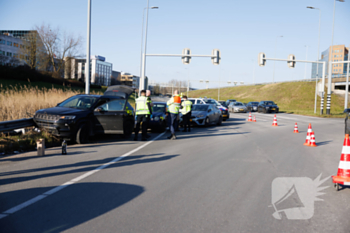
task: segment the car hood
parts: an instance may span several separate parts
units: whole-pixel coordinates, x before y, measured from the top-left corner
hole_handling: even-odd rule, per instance
[[[85,111],[90,111],[87,109],[78,109],[72,108],[58,107],[54,107],[52,108],[48,108],[39,110],[35,113],[43,114],[60,115],[72,115],[81,113]]]
[[[124,85],[116,85],[108,87],[104,94],[104,95],[111,96],[118,96],[123,98],[126,99],[134,92],[134,89],[128,86]]]
[[[191,115],[194,116],[203,115],[207,115],[207,111],[192,111]]]
[[[166,114],[163,112],[152,112],[152,115],[153,117],[158,116],[162,116]]]

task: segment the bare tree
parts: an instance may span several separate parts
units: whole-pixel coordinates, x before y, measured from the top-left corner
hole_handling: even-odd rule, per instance
[[[78,52],[80,48],[82,41],[82,36],[75,36],[66,32],[61,33],[59,28],[54,29],[48,24],[43,23],[41,26],[36,26],[35,28],[39,35],[44,46],[46,50],[48,64],[50,69],[56,77],[60,77],[62,72],[64,68],[65,60],[66,57],[73,58],[79,56]]]

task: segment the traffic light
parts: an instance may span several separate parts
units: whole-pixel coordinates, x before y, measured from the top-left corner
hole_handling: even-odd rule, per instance
[[[288,60],[294,60],[292,61],[287,61],[288,67],[291,68],[295,68],[295,62],[296,64],[295,60],[295,56],[293,54],[289,54],[291,55],[288,55]]]
[[[183,64],[190,64],[191,54],[191,50],[189,48],[185,48],[184,50],[183,48],[182,56],[182,60]]]
[[[215,49],[212,51],[212,55],[211,59],[213,64],[215,65],[219,65],[220,63],[221,57],[221,53],[219,49]]]
[[[261,53],[263,52],[259,53],[258,58],[258,63],[260,67],[265,66],[266,61],[265,58],[265,53]]]

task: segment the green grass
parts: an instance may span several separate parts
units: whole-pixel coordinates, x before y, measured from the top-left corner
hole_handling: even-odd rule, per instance
[[[315,82],[291,82],[289,83],[280,83],[263,85],[249,86],[239,86],[220,89],[220,100],[235,99],[238,101],[246,103],[252,101],[271,100],[278,104],[281,112],[313,116],[319,116],[320,102],[320,97],[318,97],[317,108],[317,114],[314,114]],[[333,117],[340,118],[344,117],[343,111],[344,109],[344,98],[338,95],[332,94],[331,105],[331,115],[326,115],[326,99],[324,106],[324,115],[321,117]],[[189,92],[189,97],[205,97],[217,99],[218,95],[218,89],[212,89],[208,90],[198,90]]]

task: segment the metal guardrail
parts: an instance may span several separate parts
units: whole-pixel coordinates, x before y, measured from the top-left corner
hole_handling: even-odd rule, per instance
[[[0,122],[0,132],[6,132],[11,131],[17,129],[28,127],[35,126],[35,124],[33,120],[33,118],[25,118],[21,119],[9,121],[6,121]]]

